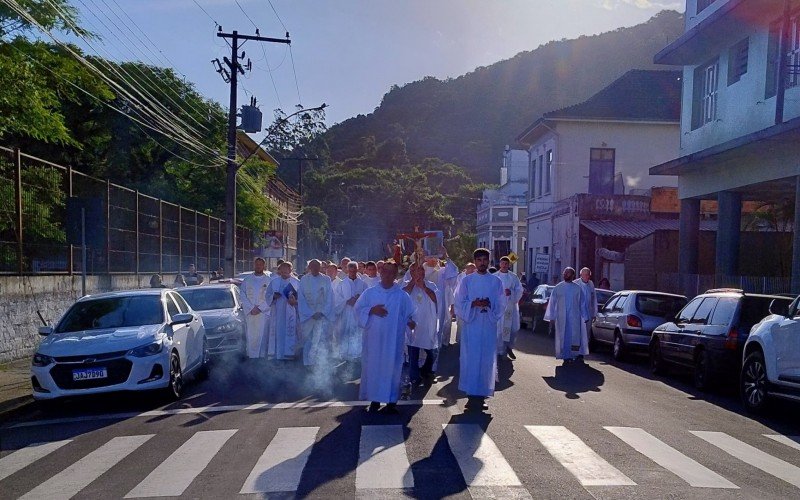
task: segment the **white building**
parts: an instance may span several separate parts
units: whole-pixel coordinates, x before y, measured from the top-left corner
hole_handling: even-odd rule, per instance
[[[655,63],[683,66],[683,95],[681,115],[681,149],[677,158],[663,163],[655,162],[650,174],[678,176],[681,211],[680,238],[680,272],[685,275],[698,274],[699,207],[702,200],[719,200],[719,225],[716,248],[716,275],[732,276],[738,275],[742,200],[752,200],[792,206],[800,193],[800,13],[800,2],[787,0],[687,0],[685,34],[655,55]],[[800,204],[795,203],[792,269],[792,289],[800,292]]]
[[[580,238],[581,226],[575,194],[584,193],[606,198],[598,204],[624,204],[621,195],[648,196],[650,188],[657,186],[675,186],[674,178],[652,177],[648,170],[655,158],[672,158],[679,149],[680,71],[631,70],[583,103],[546,113],[516,138],[529,152],[527,239],[526,260],[531,271],[539,263],[537,276],[541,282],[553,281],[563,267],[596,266],[588,247],[581,250]]]
[[[524,258],[526,227],[526,202],[528,153],[523,150],[513,150],[507,146],[503,154],[500,188],[493,190],[485,190],[477,210],[477,241],[479,247],[487,248],[492,251],[492,263],[497,266],[500,258],[513,252],[521,258],[513,267],[514,272],[525,272]]]

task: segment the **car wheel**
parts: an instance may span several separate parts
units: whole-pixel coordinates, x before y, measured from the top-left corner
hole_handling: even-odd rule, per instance
[[[612,349],[612,356],[615,361],[623,361],[625,358],[625,346],[620,333],[615,331],[614,343]]]
[[[695,388],[701,391],[705,391],[709,390],[712,384],[712,377],[710,369],[710,365],[707,352],[703,349],[696,354],[695,359],[693,378]]]
[[[208,347],[207,343],[207,339],[203,336],[203,354],[202,363],[198,371],[198,375],[197,376],[198,380],[206,380],[210,377],[212,360]]]
[[[742,401],[747,411],[754,413],[762,412],[766,406],[767,402],[767,386],[768,382],[763,353],[760,351],[754,351],[746,357],[742,368],[740,380],[740,393]]]
[[[180,359],[177,353],[173,352],[170,357],[169,376],[169,384],[165,390],[166,397],[171,400],[179,400],[181,397],[183,389],[183,376],[180,364]]]
[[[651,343],[649,351],[649,358],[650,368],[652,373],[658,375],[664,374],[666,371],[665,366],[665,362],[662,355],[659,342],[657,340]]]

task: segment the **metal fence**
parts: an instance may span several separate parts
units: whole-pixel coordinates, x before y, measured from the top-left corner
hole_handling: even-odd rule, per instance
[[[162,200],[11,149],[0,147],[0,274],[39,274],[82,273],[80,215],[76,220],[76,206],[83,206],[86,216],[87,254],[87,274],[137,273],[178,274],[194,263],[200,272],[208,272],[223,267],[225,221],[202,212]],[[236,231],[236,271],[252,270],[253,243],[251,231],[239,226]]]
[[[687,294],[691,296],[696,296],[710,289],[719,288],[729,288],[740,289],[750,293],[778,294],[779,293],[791,293],[791,277],[739,276],[709,275],[671,273],[657,273],[656,278],[657,283],[656,290],[670,293]]]

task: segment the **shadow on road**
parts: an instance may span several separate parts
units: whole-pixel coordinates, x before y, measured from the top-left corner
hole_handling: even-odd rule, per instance
[[[553,390],[565,393],[565,397],[569,399],[579,399],[581,393],[592,392],[600,392],[600,388],[605,382],[605,377],[602,372],[580,361],[575,361],[555,368],[555,376],[542,378]]]

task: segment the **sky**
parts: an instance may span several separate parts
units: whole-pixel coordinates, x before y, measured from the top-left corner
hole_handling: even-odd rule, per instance
[[[292,41],[290,52],[285,44],[247,42],[242,48],[253,63],[253,70],[240,79],[239,103],[249,102],[249,95],[256,95],[267,124],[274,108],[291,111],[298,103],[310,108],[325,102],[328,126],[360,114],[372,113],[392,85],[401,85],[429,76],[440,78],[455,77],[554,40],[595,34],[639,24],[665,8],[683,10],[685,2],[673,0],[237,0],[155,0],[69,0],[81,13],[82,25],[102,37],[85,48],[88,52],[118,60],[138,60],[172,66],[203,94],[227,107],[229,90],[209,61],[231,55],[227,43],[216,36],[217,24],[225,30],[253,35],[257,25],[262,36],[283,38],[288,30]]]

